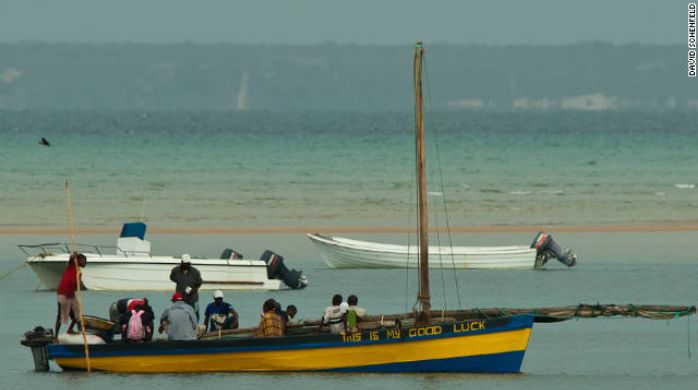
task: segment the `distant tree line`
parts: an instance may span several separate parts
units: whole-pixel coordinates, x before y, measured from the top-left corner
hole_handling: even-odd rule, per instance
[[[37,42],[0,44],[0,109],[101,110],[370,110],[408,110],[412,108],[411,46],[368,46],[327,44],[310,46],[208,44],[52,44]],[[426,46],[428,90],[427,103],[431,109],[537,110],[544,109],[628,109],[689,110],[698,109],[698,84],[686,76],[686,55],[683,47],[655,45],[616,45],[604,43],[585,43],[565,46],[463,46],[439,44]]]

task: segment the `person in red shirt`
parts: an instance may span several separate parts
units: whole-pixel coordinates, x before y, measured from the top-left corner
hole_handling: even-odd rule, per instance
[[[75,297],[75,293],[78,281],[76,270],[76,259],[78,266],[85,267],[86,263],[86,258],[83,254],[73,253],[69,259],[56,292],[57,293],[58,309],[55,327],[55,335],[58,336],[61,324],[66,323],[71,319],[68,331],[68,333],[73,333],[73,329],[77,321],[77,303]]]

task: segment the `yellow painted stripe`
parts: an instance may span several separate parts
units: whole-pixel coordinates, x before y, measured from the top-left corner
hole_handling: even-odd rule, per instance
[[[451,337],[427,340],[369,345],[348,345],[339,347],[284,350],[198,354],[136,356],[114,357],[91,357],[91,366],[93,370],[139,373],[229,371],[309,371],[430,360],[493,354],[526,350],[531,329],[525,329],[472,336]],[[70,368],[85,369],[84,358],[57,358],[56,363],[63,367]]]

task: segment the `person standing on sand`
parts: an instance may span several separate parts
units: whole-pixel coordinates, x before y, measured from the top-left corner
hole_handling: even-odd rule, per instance
[[[191,265],[191,258],[189,254],[183,254],[181,257],[181,263],[173,268],[170,275],[170,280],[176,283],[176,291],[182,295],[183,301],[191,306],[195,313],[197,322],[199,319],[198,290],[201,286],[203,282],[199,271]]]
[[[57,289],[56,288],[58,307],[55,325],[55,335],[57,338],[62,323],[68,323],[70,318],[70,324],[68,329],[68,333],[73,333],[73,329],[77,321],[78,306],[75,297],[75,292],[77,288],[77,283],[81,283],[77,275],[77,266],[81,267],[85,267],[87,261],[85,255],[75,252],[70,255],[67,266],[64,271]]]

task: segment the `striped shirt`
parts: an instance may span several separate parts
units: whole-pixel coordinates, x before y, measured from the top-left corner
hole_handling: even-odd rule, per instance
[[[280,337],[284,335],[284,329],[283,321],[279,315],[272,311],[267,311],[262,317],[258,326],[258,328],[254,335],[257,337]]]

